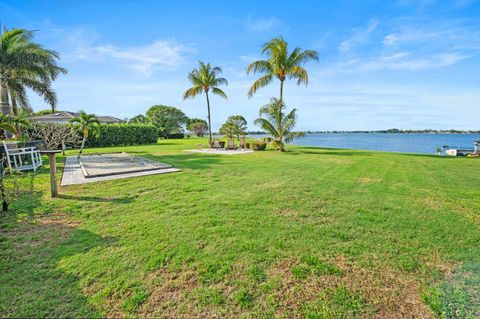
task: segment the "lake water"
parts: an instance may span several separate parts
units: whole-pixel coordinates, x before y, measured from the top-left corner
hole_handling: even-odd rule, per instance
[[[334,148],[340,148],[364,150],[373,150],[393,152],[404,152],[426,154],[434,154],[437,148],[446,145],[456,148],[457,147],[462,148],[473,149],[473,140],[480,140],[480,134],[400,134],[368,133],[345,133],[341,134],[333,133],[329,134],[325,133],[317,133],[313,134],[309,134],[305,137],[294,141],[292,144],[298,145]],[[263,136],[255,136],[260,138]]]

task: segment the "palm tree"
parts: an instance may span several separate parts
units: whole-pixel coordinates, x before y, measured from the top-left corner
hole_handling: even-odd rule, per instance
[[[260,117],[253,122],[271,135],[270,139],[272,143],[279,151],[284,152],[285,150],[285,144],[290,142],[297,138],[305,136],[305,132],[293,132],[297,120],[296,109],[294,109],[287,114],[284,113],[285,105],[279,100],[275,98],[272,98],[269,104],[262,107],[259,112]],[[267,118],[262,118],[261,116],[265,116]]]
[[[205,63],[199,60],[199,67],[190,72],[188,76],[188,80],[194,85],[190,88],[183,94],[183,99],[192,98],[202,93],[205,93],[206,97],[208,113],[209,142],[212,143],[211,118],[209,95],[210,89],[212,93],[222,97],[228,99],[226,93],[217,87],[220,85],[228,85],[227,79],[223,78],[217,78],[218,75],[222,73],[222,69],[219,67],[212,67],[209,63]]]
[[[23,29],[13,29],[9,30],[5,28],[0,30],[0,104],[3,114],[8,114],[10,111],[10,99],[12,104],[12,110],[15,115],[18,115],[18,104],[23,108],[29,109],[29,105],[26,90],[30,89],[42,97],[45,101],[51,105],[53,112],[55,109],[57,100],[56,95],[52,88],[52,82],[56,79],[59,74],[67,74],[66,69],[58,66],[57,63],[59,56],[57,52],[45,49],[40,45],[32,41],[34,32]]]
[[[252,63],[247,67],[247,74],[254,73],[265,74],[255,81],[248,92],[248,96],[252,97],[257,90],[268,85],[276,78],[280,81],[280,94],[279,101],[283,102],[283,90],[284,82],[287,78],[292,79],[297,79],[297,85],[308,84],[308,74],[306,70],[302,65],[311,60],[319,61],[318,53],[313,50],[303,50],[297,47],[291,52],[289,52],[287,43],[280,35],[264,44],[262,48],[262,54],[267,54],[268,59],[264,60],[259,60]]]
[[[21,115],[17,116],[11,115],[10,114],[6,115],[0,114],[0,131],[3,131],[4,137],[7,137],[5,132],[9,132],[13,133],[13,139],[17,139],[19,135],[19,128],[23,126],[23,127],[27,127],[30,126],[30,122],[22,116]]]
[[[79,153],[82,154],[86,140],[91,132],[95,136],[99,134],[99,126],[100,122],[95,114],[87,114],[85,111],[81,111],[78,118],[74,118],[69,122],[76,124],[82,134],[82,141],[80,151]]]

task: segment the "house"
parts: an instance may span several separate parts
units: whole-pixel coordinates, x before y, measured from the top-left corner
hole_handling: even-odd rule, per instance
[[[31,116],[27,118],[38,123],[53,123],[66,124],[70,122],[73,118],[78,118],[80,113],[77,112],[60,111],[50,114]],[[119,124],[124,122],[124,121],[115,117],[111,116],[97,116],[100,123],[105,124]]]

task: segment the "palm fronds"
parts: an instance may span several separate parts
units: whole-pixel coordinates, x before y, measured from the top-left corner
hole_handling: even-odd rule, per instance
[[[260,117],[253,122],[271,135],[271,141],[272,145],[282,151],[286,150],[284,147],[285,143],[289,143],[295,139],[305,136],[305,133],[292,131],[296,124],[297,118],[296,109],[294,109],[287,114],[283,112],[286,107],[284,103],[273,97],[269,103],[261,107],[259,113]]]
[[[288,52],[288,43],[280,36],[264,44],[261,52],[267,56],[267,59],[255,61],[246,67],[247,74],[254,73],[264,74],[263,76],[255,81],[248,92],[248,96],[252,97],[255,92],[260,88],[267,86],[275,78],[279,79],[282,83],[287,78],[297,80],[297,85],[308,85],[308,74],[305,68],[301,67],[308,61],[319,61],[318,54],[315,50],[303,50],[299,48],[295,48],[292,52]],[[283,91],[281,90],[279,99],[283,100]]]
[[[2,102],[9,105],[8,92],[13,97],[17,98],[16,102],[22,106],[28,108],[28,99],[25,93],[25,88],[29,88],[42,97],[45,101],[51,105],[53,112],[55,109],[57,100],[56,95],[52,88],[52,82],[61,74],[66,74],[67,70],[57,65],[59,54],[55,51],[45,49],[40,45],[33,41],[34,31],[22,29],[13,29],[9,30],[5,28],[0,31],[0,85],[2,88]]]
[[[81,147],[79,153],[82,154],[86,141],[89,136],[98,136],[100,131],[99,130],[99,126],[100,122],[95,114],[88,114],[84,111],[80,111],[80,113],[78,117],[70,120],[71,123],[75,125],[75,126],[82,134],[82,142]]]

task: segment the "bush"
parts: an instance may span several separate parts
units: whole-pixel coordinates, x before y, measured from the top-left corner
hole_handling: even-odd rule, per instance
[[[184,133],[171,133],[173,134],[169,134],[168,137],[170,139],[180,139],[184,138]]]
[[[254,142],[250,144],[251,148],[251,149],[257,151],[261,151],[266,149],[267,143],[261,142]]]
[[[116,125],[112,124],[101,124],[99,127],[99,133],[98,137],[94,136],[90,136],[87,141],[87,145],[91,147],[104,146],[120,146],[127,145],[150,144],[158,143],[159,129],[152,125],[136,124],[120,124]]]

